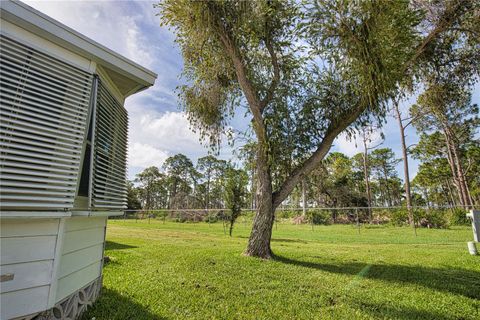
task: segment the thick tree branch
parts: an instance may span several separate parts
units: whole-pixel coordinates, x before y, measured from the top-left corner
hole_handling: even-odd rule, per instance
[[[468,1],[456,0],[451,0],[442,15],[440,16],[434,29],[430,31],[428,35],[424,39],[417,47],[414,54],[411,58],[405,65],[404,70],[407,71],[419,58],[425,51],[428,45],[441,33],[448,29],[458,18],[462,14],[464,10],[468,5]]]
[[[324,138],[314,153],[290,174],[277,191],[274,192],[273,199],[274,208],[278,207],[286,198],[291,192],[297,184],[303,177],[311,172],[323,159],[330,149],[336,137],[349,126],[364,112],[366,108],[357,106],[354,111],[340,121],[335,122],[329,128]],[[430,43],[434,41],[437,36],[446,30],[457,20],[459,15],[461,15],[466,4],[458,0],[452,0],[439,19],[438,23],[435,27],[423,40],[417,47],[411,59],[407,61],[403,68],[406,73],[412,66],[423,54]]]
[[[413,117],[410,118],[410,122],[409,120],[403,127],[404,128],[406,128],[414,122],[420,118],[430,113],[427,111],[423,112],[422,112],[418,114]]]
[[[266,142],[266,138],[267,138],[265,125],[263,121],[260,98],[252,83],[248,77],[245,63],[232,37],[226,27],[221,23],[221,19],[214,19],[213,25],[217,30],[222,44],[231,60],[232,60],[239,84],[246,98],[253,116],[254,128],[256,134],[259,142]],[[211,12],[214,17],[217,10],[215,2],[209,1],[207,7]]]
[[[273,194],[273,202],[274,208],[278,207],[286,198],[291,192],[300,180],[307,174],[315,169],[329,151],[336,137],[349,126],[364,112],[366,108],[358,106],[355,110],[339,121],[334,122],[327,131],[324,138],[314,153],[290,174],[280,188]]]
[[[274,95],[275,90],[277,87],[280,80],[280,68],[278,63],[278,59],[275,52],[272,44],[270,40],[269,35],[265,40],[265,45],[270,55],[271,60],[273,68],[274,75],[270,85],[267,91],[266,95],[260,104],[260,111],[263,112],[263,111],[268,104],[272,99]]]
[[[268,148],[267,150],[268,140],[267,133],[257,93],[254,88],[251,82],[249,81],[243,59],[231,39],[226,33],[222,33],[221,38],[234,64],[239,83],[245,95],[253,116],[253,128],[257,137],[258,142],[257,159],[259,170],[259,179],[264,182],[270,179],[270,174],[268,166]],[[270,188],[269,192],[271,195],[271,184],[269,184]]]

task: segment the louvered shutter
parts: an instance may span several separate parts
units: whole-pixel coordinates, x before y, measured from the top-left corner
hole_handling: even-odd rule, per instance
[[[95,120],[94,149],[93,173],[92,206],[95,209],[106,209],[113,210],[126,208],[127,199],[126,174],[127,139],[128,121],[128,115],[125,109],[108,90],[106,86],[100,81],[98,86],[97,101]]]
[[[77,68],[6,37],[0,36],[0,78],[1,82],[0,97],[0,190],[1,210],[35,209],[39,210],[72,208],[78,181],[80,161],[89,105],[92,82],[92,75]]]

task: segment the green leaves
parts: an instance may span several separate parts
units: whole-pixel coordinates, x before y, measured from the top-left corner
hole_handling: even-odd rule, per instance
[[[306,32],[312,34],[310,40],[313,48],[332,65],[342,78],[351,83],[354,94],[359,97],[361,106],[368,107],[374,116],[384,117],[385,112],[384,106],[390,96],[399,86],[405,76],[405,65],[411,58],[419,39],[416,28],[420,21],[421,13],[415,10],[405,1],[390,1],[386,0],[368,1],[345,1],[316,1],[315,5],[309,6],[311,10],[309,15],[312,22],[306,26]]]
[[[322,160],[337,136],[344,131],[351,135],[353,130],[370,122],[382,123],[386,117],[387,103],[402,90],[414,88],[419,68],[424,68],[437,55],[442,56],[440,48],[451,50],[459,43],[467,42],[471,48],[475,43],[470,35],[462,42],[458,36],[466,32],[453,29],[467,27],[469,34],[476,34],[478,28],[474,22],[478,13],[467,13],[468,8],[478,9],[478,5],[454,0],[428,3],[421,5],[407,1],[376,0],[358,1],[345,0],[263,1],[211,1],[165,0],[159,6],[163,23],[174,31],[184,59],[184,85],[178,88],[181,106],[186,112],[192,125],[212,147],[218,147],[231,118],[240,106],[245,107],[252,118],[252,128],[255,133],[258,159],[258,172],[265,173],[263,185],[272,184],[275,190],[275,206],[283,201],[302,177],[312,171]],[[472,67],[474,51],[470,50],[461,56],[469,59],[470,63],[461,65],[468,69]],[[424,65],[417,63],[421,57]],[[460,75],[463,69],[457,68]]]

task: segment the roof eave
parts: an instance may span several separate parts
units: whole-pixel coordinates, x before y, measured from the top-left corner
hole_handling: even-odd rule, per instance
[[[149,70],[113,51],[72,29],[23,3],[18,1],[0,1],[1,15],[2,18],[58,45],[77,54],[93,61],[100,65],[113,70],[133,80],[139,84],[132,89],[132,94],[141,90],[154,84],[157,74]]]

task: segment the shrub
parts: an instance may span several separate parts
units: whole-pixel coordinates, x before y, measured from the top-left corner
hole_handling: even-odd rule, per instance
[[[329,225],[333,223],[333,221],[330,212],[329,212],[325,210],[310,210],[306,212],[309,219],[309,222],[314,224],[317,225]]]
[[[200,210],[201,211],[178,211],[172,212],[170,213],[170,217],[174,222],[178,222],[182,223],[187,222],[198,222],[203,221],[206,215],[204,211]]]
[[[422,210],[420,216],[417,220],[422,227],[435,228],[447,228],[448,226],[448,221],[445,210],[431,209],[427,209],[429,210]]]
[[[155,218],[159,218],[164,219],[168,216],[168,212],[165,210],[159,210],[157,211],[152,211],[152,213]]]
[[[391,210],[383,209],[377,209],[373,208],[372,211],[372,223],[375,224],[391,223],[395,225],[395,224],[392,220],[392,214]],[[368,221],[368,210],[365,214],[365,221]],[[401,221],[397,221],[397,225],[399,222]]]
[[[175,215],[174,220],[176,222],[183,223],[187,221],[187,216],[182,213],[180,213]]]
[[[204,221],[207,223],[215,223],[219,220],[216,213],[208,213],[207,216],[206,216]]]
[[[454,208],[449,211],[448,218],[450,226],[451,225],[470,225],[470,221],[466,216],[467,211],[464,209],[458,208]]]
[[[228,219],[228,215],[222,210],[214,212],[210,212],[204,217],[204,221],[208,223],[215,223],[219,221],[226,220]]]
[[[280,219],[288,219],[293,218],[298,215],[298,212],[291,210],[278,210],[276,213],[276,217]]]
[[[403,208],[399,209],[394,209],[390,210],[389,214],[388,214],[391,225],[392,224],[396,226],[402,226],[408,224],[408,210]]]

